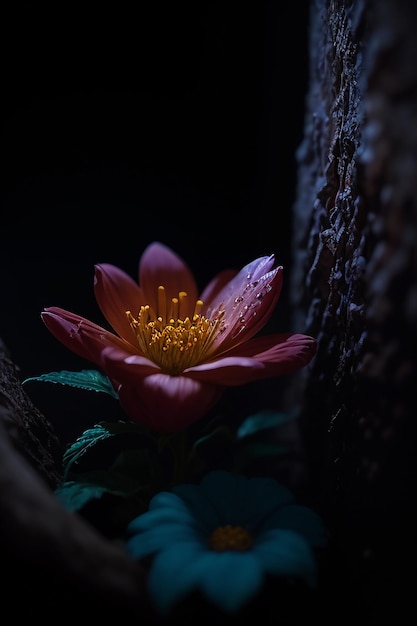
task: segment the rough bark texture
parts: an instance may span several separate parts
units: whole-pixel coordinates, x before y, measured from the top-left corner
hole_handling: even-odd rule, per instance
[[[79,619],[81,615],[97,619],[111,615],[133,619],[146,616],[148,608],[143,596],[143,572],[120,549],[103,538],[79,516],[71,514],[62,507],[51,491],[59,483],[61,475],[59,443],[52,427],[31,402],[22,388],[18,368],[10,359],[6,348],[0,339],[0,550],[3,573],[2,592],[2,614],[13,614],[13,620],[42,617],[43,623],[58,623],[64,614],[66,619]]]
[[[8,438],[13,445],[34,468],[51,488],[55,488],[61,479],[61,460],[62,454],[58,438],[49,423],[33,404],[23,390],[20,379],[18,367],[11,359],[6,347],[0,337],[0,399],[1,425],[5,428]]]
[[[417,10],[414,2],[388,0],[351,2],[317,0],[311,4],[310,79],[306,109],[305,137],[298,154],[299,172],[294,229],[295,269],[291,294],[297,324],[319,339],[319,350],[313,365],[297,381],[292,397],[302,398],[300,410],[312,486],[333,534],[333,551],[328,570],[329,598],[338,596],[343,605],[343,616],[335,607],[334,622],[358,620],[373,624],[414,624],[417,614],[413,598],[415,586],[416,472],[416,408],[417,266],[416,243],[417,200]]]

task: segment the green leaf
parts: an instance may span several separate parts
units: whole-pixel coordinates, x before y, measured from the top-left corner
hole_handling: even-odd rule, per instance
[[[71,511],[80,511],[89,501],[99,499],[106,494],[120,497],[124,499],[135,496],[148,490],[156,472],[147,449],[131,450],[122,452],[117,458],[110,469],[96,470],[79,474],[77,481],[65,481],[55,490],[55,494],[64,506]],[[138,477],[143,477],[139,481]]]
[[[63,455],[63,463],[65,476],[67,476],[71,465],[79,460],[81,456],[85,454],[91,447],[95,446],[98,442],[108,438],[114,436],[103,424],[97,424],[92,428],[87,430],[72,444],[66,450]]]
[[[269,411],[262,411],[245,419],[237,430],[237,435],[238,439],[253,435],[262,430],[271,429],[281,425],[295,418],[294,416],[285,413]]]
[[[118,399],[118,395],[114,389],[108,377],[95,370],[83,370],[79,372],[72,372],[64,370],[60,372],[53,372],[36,377],[27,378],[23,382],[23,384],[32,381],[39,381],[57,383],[91,391],[107,393],[116,399]]]
[[[273,443],[259,442],[251,442],[240,449],[236,455],[235,461],[236,465],[239,470],[248,464],[248,462],[258,460],[264,459],[267,457],[278,457],[289,453],[290,449],[288,446]]]
[[[68,481],[61,484],[55,491],[55,495],[66,508],[72,511],[78,511],[83,508],[86,504],[92,500],[101,498],[104,494],[108,494],[126,498],[145,488],[147,486],[140,486],[137,482],[130,478],[107,471],[96,471],[83,475],[81,481]]]
[[[63,483],[55,489],[55,495],[63,505],[70,511],[80,511],[87,503],[93,499],[99,499],[106,491],[106,487],[95,484],[81,483],[79,482],[69,481]]]
[[[192,448],[193,450],[206,443],[218,438],[221,437],[226,440],[231,441],[233,440],[233,434],[227,426],[221,425],[211,432],[206,435],[201,436],[193,443]]]
[[[63,455],[64,478],[67,478],[72,464],[77,463],[83,455],[84,455],[99,443],[112,437],[131,435],[138,435],[138,441],[145,441],[147,450],[155,448],[155,435],[153,432],[139,424],[132,422],[117,421],[119,422],[101,422],[86,430],[82,434],[75,442],[69,445]]]

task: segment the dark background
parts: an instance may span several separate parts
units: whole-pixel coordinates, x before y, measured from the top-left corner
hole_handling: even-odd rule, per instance
[[[62,369],[79,370],[89,366],[58,343],[41,322],[40,313],[45,306],[59,306],[101,323],[102,318],[93,296],[93,265],[104,261],[117,265],[136,278],[139,257],[147,244],[157,239],[170,246],[188,262],[201,286],[224,267],[239,268],[256,257],[273,253],[285,268],[283,293],[273,321],[274,331],[305,330],[292,328],[287,301],[291,266],[292,204],[295,197],[297,148],[302,138],[307,81],[308,1],[282,5],[276,2],[148,3],[91,11],[68,8],[68,14],[25,7],[25,14],[10,14],[3,24],[8,36],[8,63],[3,61],[2,180],[1,188],[0,253],[1,298],[0,333],[24,378]],[[79,392],[51,384],[27,383],[26,390],[48,417],[74,423],[70,438],[79,432]],[[94,397],[98,419],[105,417],[109,399]]]

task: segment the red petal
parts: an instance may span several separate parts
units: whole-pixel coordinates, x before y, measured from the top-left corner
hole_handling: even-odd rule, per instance
[[[287,334],[276,334],[256,338],[240,346],[231,352],[235,356],[239,354],[248,356],[250,355],[258,361],[262,362],[265,368],[262,372],[254,372],[254,380],[272,377],[294,373],[309,364],[315,355],[317,348],[317,343],[315,339],[307,335],[286,333]]]
[[[118,390],[121,405],[131,420],[144,425],[153,430],[163,432],[174,432],[182,429],[199,419],[208,412],[223,394],[223,388],[205,384],[180,376],[174,377],[159,373],[137,381],[134,387],[122,385]]]
[[[129,309],[136,318],[142,304],[146,304],[142,290],[134,280],[127,274],[117,267],[110,264],[99,264],[95,266],[95,272],[94,289],[97,302],[103,314],[111,326],[120,336],[136,347],[135,337],[126,314]]]
[[[237,271],[233,270],[224,270],[214,277],[205,288],[203,292],[201,293],[200,298],[206,305],[210,305],[212,301],[224,287],[227,284],[237,275]]]
[[[279,266],[256,280],[248,282],[247,275],[244,279],[240,272],[241,280],[238,285],[236,280],[232,280],[234,290],[223,305],[225,312],[224,316],[225,330],[218,338],[214,350],[214,354],[222,354],[247,341],[262,329],[269,320],[275,308],[281,293],[283,278],[283,268]]]
[[[256,337],[234,348],[227,353],[231,356],[241,356],[254,357],[263,361],[275,360],[280,357],[276,354],[288,349],[290,350],[294,348],[306,347],[311,357],[314,356],[316,348],[316,340],[309,336],[301,334],[286,332],[288,333],[277,333]]]
[[[121,383],[129,385],[135,385],[138,380],[146,376],[160,372],[160,368],[149,359],[139,354],[132,354],[119,347],[107,347],[102,351],[100,364],[102,368],[112,380],[117,380]]]
[[[123,350],[128,354],[131,349],[128,344],[114,334],[107,331],[101,327],[78,315],[57,307],[51,307],[46,309],[41,313],[41,317],[48,329],[55,337],[69,349],[83,358],[91,361],[98,365],[100,365],[102,351],[109,346]]]
[[[264,363],[269,376],[276,376],[295,372],[309,364],[315,355],[317,350],[317,343],[315,339],[309,336],[301,334],[293,334],[288,336],[285,340],[276,344],[261,352],[258,352],[254,357]]]
[[[158,242],[154,242],[147,247],[141,257],[139,267],[139,283],[142,288],[146,298],[147,303],[150,304],[154,311],[157,312],[157,293],[158,287],[162,285],[165,289],[167,302],[170,302],[173,297],[177,298],[180,291],[186,292],[188,296],[185,303],[185,310],[184,317],[193,315],[198,294],[196,283],[192,273],[184,261],[169,248]]]
[[[235,386],[259,380],[293,373],[309,364],[316,352],[316,342],[312,337],[300,334],[292,334],[288,333],[271,335],[257,338],[243,344],[229,352],[227,357],[191,368],[185,372],[187,376],[197,380],[230,386]]]
[[[219,385],[232,386],[242,385],[262,377],[263,370],[265,369],[263,363],[255,359],[247,357],[242,356],[238,357],[225,357],[209,363],[205,363],[185,370],[184,374],[195,380]]]
[[[239,272],[236,272],[234,277],[224,287],[222,291],[220,291],[216,300],[219,302],[225,302],[238,295],[244,290],[249,282],[254,282],[260,279],[272,269],[274,262],[274,256],[265,257],[261,257],[244,266]]]

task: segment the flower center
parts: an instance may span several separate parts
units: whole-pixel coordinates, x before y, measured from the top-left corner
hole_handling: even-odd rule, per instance
[[[243,527],[239,526],[226,525],[215,529],[212,533],[209,540],[210,546],[213,550],[220,552],[227,550],[245,551],[251,548],[253,541],[252,537]]]
[[[185,316],[187,292],[179,292],[178,298],[173,298],[169,304],[166,300],[165,288],[161,285],[158,289],[158,309],[156,313],[149,305],[141,306],[137,319],[132,315],[131,311],[125,311],[134,332],[139,346],[144,355],[158,365],[165,372],[171,375],[177,375],[186,369],[201,362],[207,355],[216,337],[221,330],[224,312],[220,310],[215,319],[211,320],[200,314],[203,303],[200,299],[196,301],[192,317]]]

